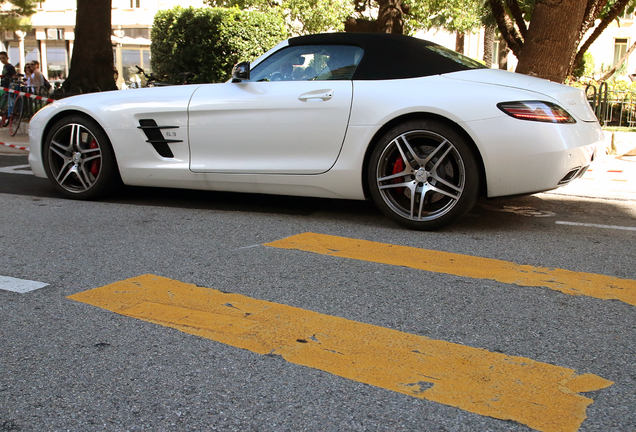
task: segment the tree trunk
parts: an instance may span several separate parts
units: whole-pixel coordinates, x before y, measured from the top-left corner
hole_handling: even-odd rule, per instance
[[[501,35],[499,38],[499,49],[497,54],[498,56],[498,68],[502,70],[508,70],[508,65],[507,58],[510,51],[507,44],[506,40]]]
[[[495,31],[496,27],[493,25],[486,25],[484,28],[484,45],[483,60],[487,67],[492,67],[493,61],[493,48],[495,35]]]
[[[345,23],[345,32],[375,32],[403,34],[404,30],[404,24],[403,15],[409,13],[410,8],[408,4],[403,4],[402,0],[377,0],[379,6],[378,13],[378,19],[374,21],[365,19],[353,18],[349,18]]]
[[[379,32],[390,33],[403,34],[404,30],[403,9],[402,0],[383,0],[378,2],[379,6],[377,24],[377,28]]]
[[[107,90],[115,88],[113,54],[111,38],[112,29],[111,20],[111,0],[77,0],[75,35],[75,40],[70,67],[69,75],[62,87],[65,93],[82,93]]]
[[[579,0],[536,0],[531,22],[524,41],[523,48],[518,57],[519,61],[516,72],[539,77],[561,83],[565,80],[569,67],[576,53],[578,34],[586,9],[586,2]]]
[[[465,42],[465,34],[461,32],[456,32],[456,46],[455,51],[461,54],[464,54]]]
[[[376,32],[375,25],[376,21],[369,20],[361,18],[356,18],[350,17],[345,23],[345,32],[354,33],[359,33]]]
[[[524,44],[524,38],[520,32],[515,26],[515,23],[510,18],[507,13],[505,5],[505,0],[488,0],[494,17],[501,35],[500,40],[505,41],[507,48],[512,50],[514,54],[518,57]]]

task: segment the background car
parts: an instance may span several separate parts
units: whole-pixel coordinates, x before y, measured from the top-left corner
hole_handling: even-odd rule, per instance
[[[488,69],[475,61],[433,43],[399,34],[333,34],[301,36],[282,42],[254,62],[236,65],[231,82],[128,90],[78,96],[60,100],[40,111],[30,122],[31,166],[37,176],[48,177],[62,196],[90,200],[111,192],[118,184],[353,199],[372,198],[384,214],[401,225],[414,229],[435,229],[456,221],[469,211],[480,194],[489,197],[532,193],[556,188],[581,176],[589,165],[602,138],[601,129],[581,90],[523,75]]]

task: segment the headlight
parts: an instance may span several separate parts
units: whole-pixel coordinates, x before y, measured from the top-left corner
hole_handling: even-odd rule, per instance
[[[576,123],[576,120],[566,111],[560,106],[550,102],[538,101],[516,101],[514,102],[505,102],[497,104],[498,108],[508,115],[517,119],[553,123]]]

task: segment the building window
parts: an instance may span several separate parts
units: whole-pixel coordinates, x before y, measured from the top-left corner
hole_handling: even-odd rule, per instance
[[[20,54],[19,43],[17,42],[10,42],[8,45],[8,49],[7,49],[9,56],[9,60],[11,64],[17,67],[20,67],[19,63],[20,61]]]
[[[499,66],[499,53],[500,41],[498,40],[494,40],[493,42],[492,55],[492,64],[489,66],[492,68],[498,68]]]
[[[39,45],[36,40],[25,40],[24,46],[25,62],[29,63],[35,60],[41,62],[40,56]],[[17,70],[19,67],[19,73],[23,73],[24,70],[23,65],[16,66]]]
[[[149,39],[150,37],[150,29],[148,28],[124,28],[124,36],[126,36],[132,38],[142,38]]]
[[[55,41],[47,41],[46,47],[47,59],[47,72],[49,81],[52,80],[64,80],[67,75],[67,68],[68,64],[67,57],[67,50],[65,41],[61,40],[57,40]]]
[[[134,87],[140,86],[140,77],[137,72],[138,72],[135,66],[137,65],[144,69],[146,73],[150,75],[152,71],[150,63],[150,48],[137,48],[129,47],[121,49],[121,66],[116,64],[117,69],[121,68],[122,76],[127,86]],[[116,58],[116,53],[113,54]]]
[[[615,65],[622,57],[627,51],[628,40],[626,39],[615,39],[614,54],[613,62],[612,65]]]
[[[140,4],[141,0],[130,0],[130,8],[140,8]]]

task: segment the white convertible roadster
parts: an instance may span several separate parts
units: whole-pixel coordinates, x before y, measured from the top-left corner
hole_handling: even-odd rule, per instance
[[[383,34],[322,34],[292,38],[281,43],[252,63],[240,63],[234,68],[232,82],[159,87],[83,95],[60,100],[40,110],[30,122],[30,163],[36,176],[47,177],[64,197],[90,200],[111,191],[117,184],[353,199],[372,198],[381,211],[398,223],[411,229],[435,229],[457,220],[470,210],[480,194],[490,197],[532,193],[557,188],[581,176],[594,158],[596,146],[602,139],[602,131],[581,90],[527,76],[486,68],[477,62],[438,45],[406,36]]]

